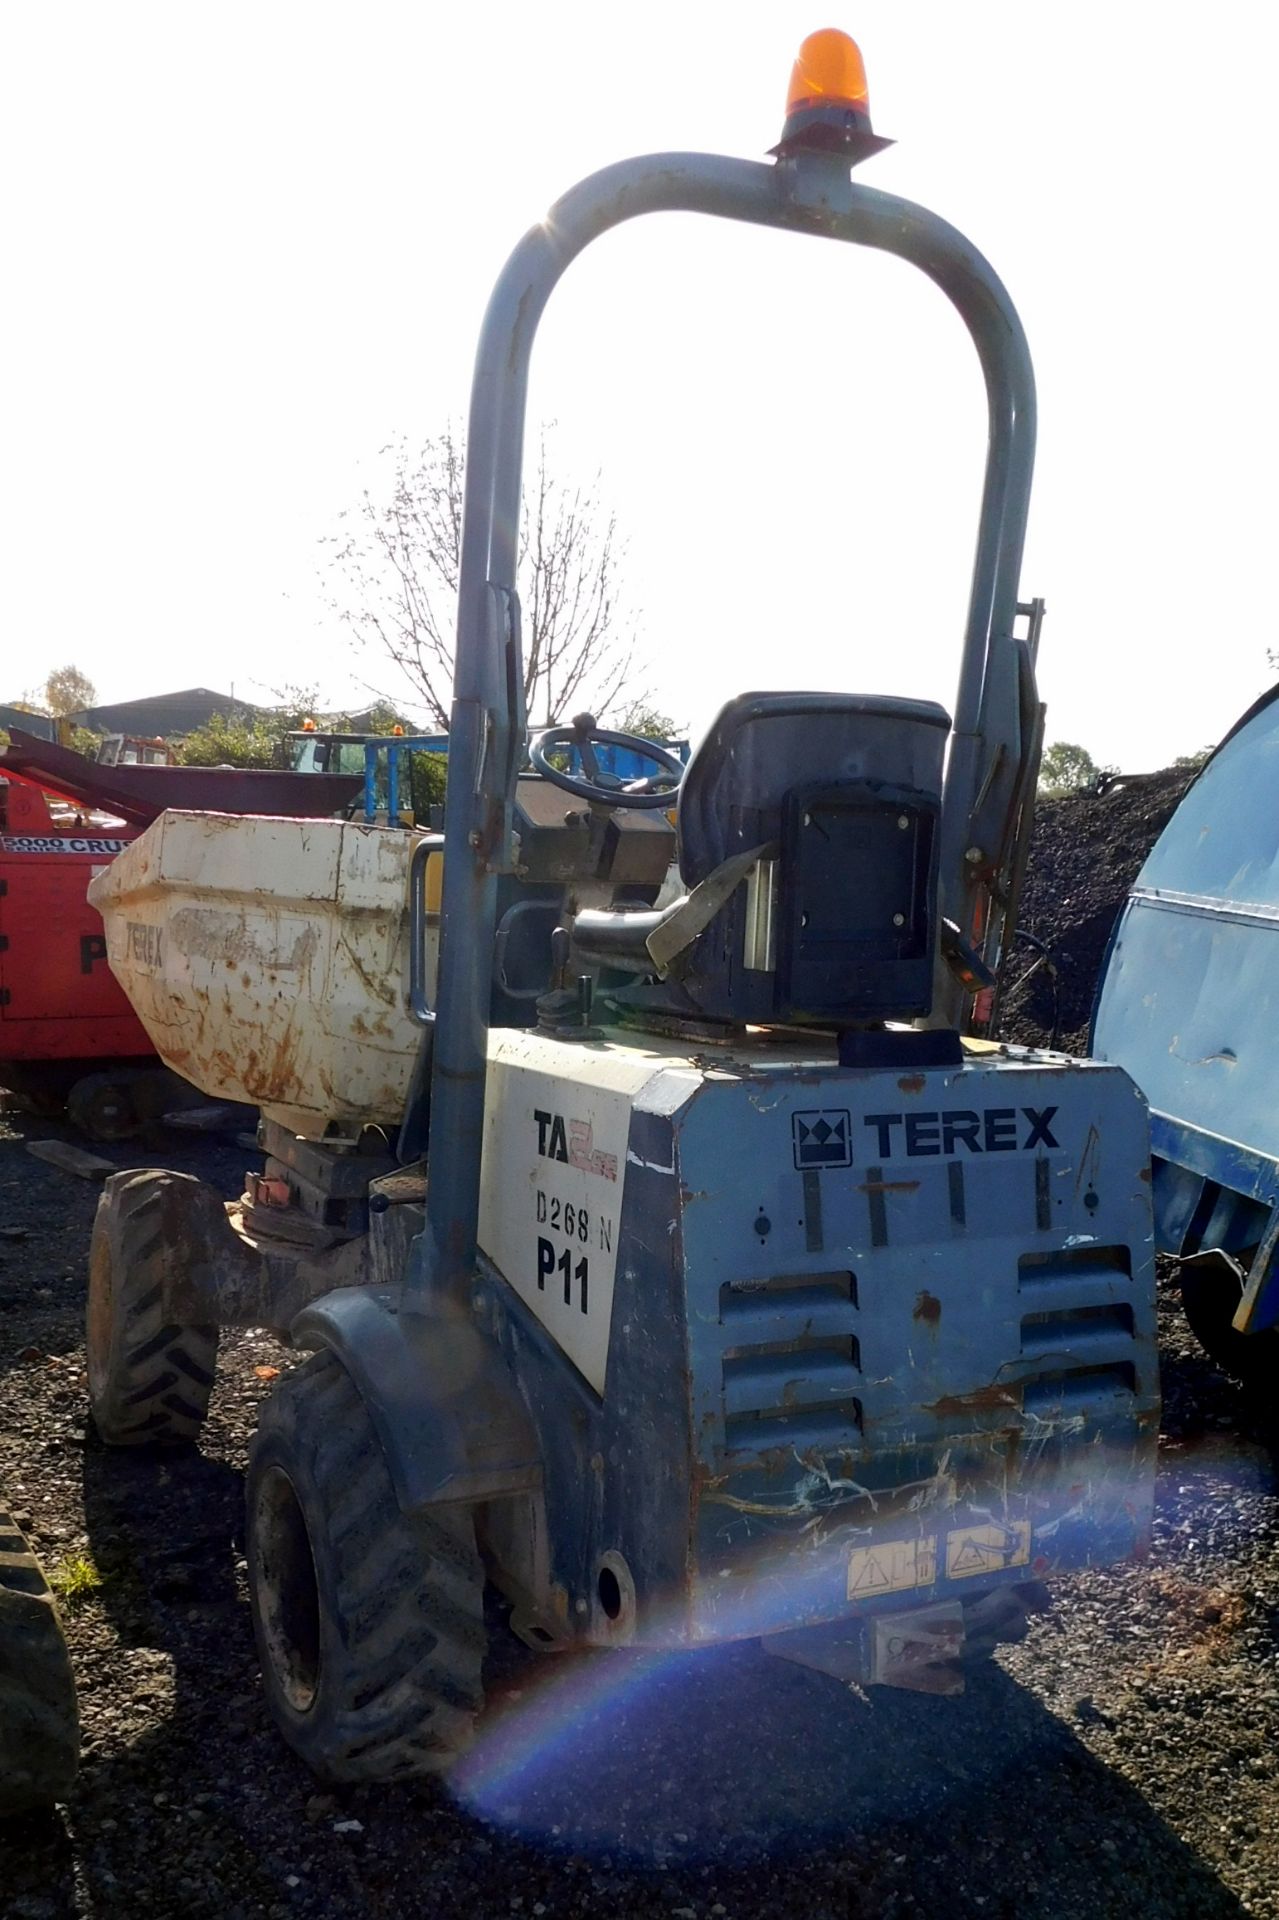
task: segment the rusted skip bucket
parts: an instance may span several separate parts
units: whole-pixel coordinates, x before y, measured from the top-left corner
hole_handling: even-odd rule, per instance
[[[105,923],[109,962],[163,1061],[208,1094],[258,1105],[272,1118],[305,1137],[353,1133],[369,1123],[399,1124],[421,1031],[409,1013],[409,867],[419,834],[350,822],[169,811],[90,884],[89,897]],[[426,978],[433,983],[438,934],[439,855],[428,861]]]

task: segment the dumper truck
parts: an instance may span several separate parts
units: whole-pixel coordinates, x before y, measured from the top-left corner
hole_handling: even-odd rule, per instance
[[[247,1574],[267,1702],[285,1738],[321,1777],[387,1779],[447,1768],[473,1737],[482,1705],[486,1581],[503,1597],[513,1632],[546,1655],[746,1639],[845,1682],[955,1692],[968,1662],[1021,1635],[1054,1575],[1140,1554],[1149,1538],[1158,1414],[1147,1107],[1122,1068],[966,1037],[972,999],[998,976],[1029,827],[1043,720],[1034,685],[1038,622],[1017,592],[1034,449],[1034,375],[1017,311],[989,263],[940,217],[851,178],[878,148],[858,48],[832,29],[804,42],[769,162],[679,152],[621,162],[576,185],[516,247],[498,278],[481,332],[472,395],[444,832],[362,821],[306,822],[167,812],[93,883],[112,965],[163,1058],[211,1095],[259,1103],[265,1160],[235,1204],[177,1172],[126,1171],[106,1183],[94,1229],[87,1333],[91,1411],[109,1443],[191,1442],[209,1404],[220,1327],[265,1324],[305,1354],[264,1401],[247,1479]],[[904,258],[948,297],[975,345],[987,391],[987,460],[955,708],[875,691],[745,691],[728,700],[686,764],[651,742],[603,733],[589,713],[529,739],[524,712],[517,550],[528,358],[555,283],[592,240],[633,218],[670,212],[729,219]],[[620,744],[645,770],[623,781],[598,761]],[[847,678],[878,672],[883,654],[848,660]]]

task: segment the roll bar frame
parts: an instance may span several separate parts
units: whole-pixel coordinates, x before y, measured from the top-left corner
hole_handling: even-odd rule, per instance
[[[1034,458],[1035,392],[1030,356],[1017,312],[994,270],[959,231],[917,204],[854,184],[838,155],[800,153],[770,165],[714,155],[668,152],[613,164],[576,184],[516,246],[495,284],[481,329],[470,404],[445,824],[446,849],[436,1010],[423,1043],[432,1046],[430,1164],[425,1233],[416,1244],[402,1308],[426,1310],[433,1301],[464,1299],[475,1269],[483,1139],[489,1002],[498,876],[517,868],[512,806],[525,735],[522,652],[516,578],[528,372],[536,332],[551,293],[570,263],[594,240],[629,219],[665,211],[697,213],[871,247],[910,261],[940,287],[965,321],[981,362],[988,403],[988,450],[942,815],[941,904],[991,962],[1002,939],[1001,902],[1006,906],[1030,754],[1027,714],[1034,712],[1032,658],[1013,630]],[[958,989],[944,984],[936,1017],[954,1023],[959,1011]]]

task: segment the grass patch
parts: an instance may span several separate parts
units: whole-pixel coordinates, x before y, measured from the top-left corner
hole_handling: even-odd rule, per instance
[[[48,1574],[49,1586],[61,1602],[73,1607],[101,1589],[104,1583],[103,1577],[91,1558],[76,1554],[65,1559]]]

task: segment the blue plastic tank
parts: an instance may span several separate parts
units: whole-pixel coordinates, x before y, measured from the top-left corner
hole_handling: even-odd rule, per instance
[[[1113,934],[1094,1013],[1092,1050],[1097,1058],[1122,1064],[1142,1089],[1151,1107],[1156,1236],[1161,1250],[1184,1256],[1219,1250],[1234,1257],[1242,1290],[1231,1320],[1237,1332],[1257,1332],[1279,1321],[1279,1276],[1272,1277],[1279,1229],[1279,829],[1279,691],[1277,686],[1259,700],[1224,739],[1187,792],[1137,877]]]

